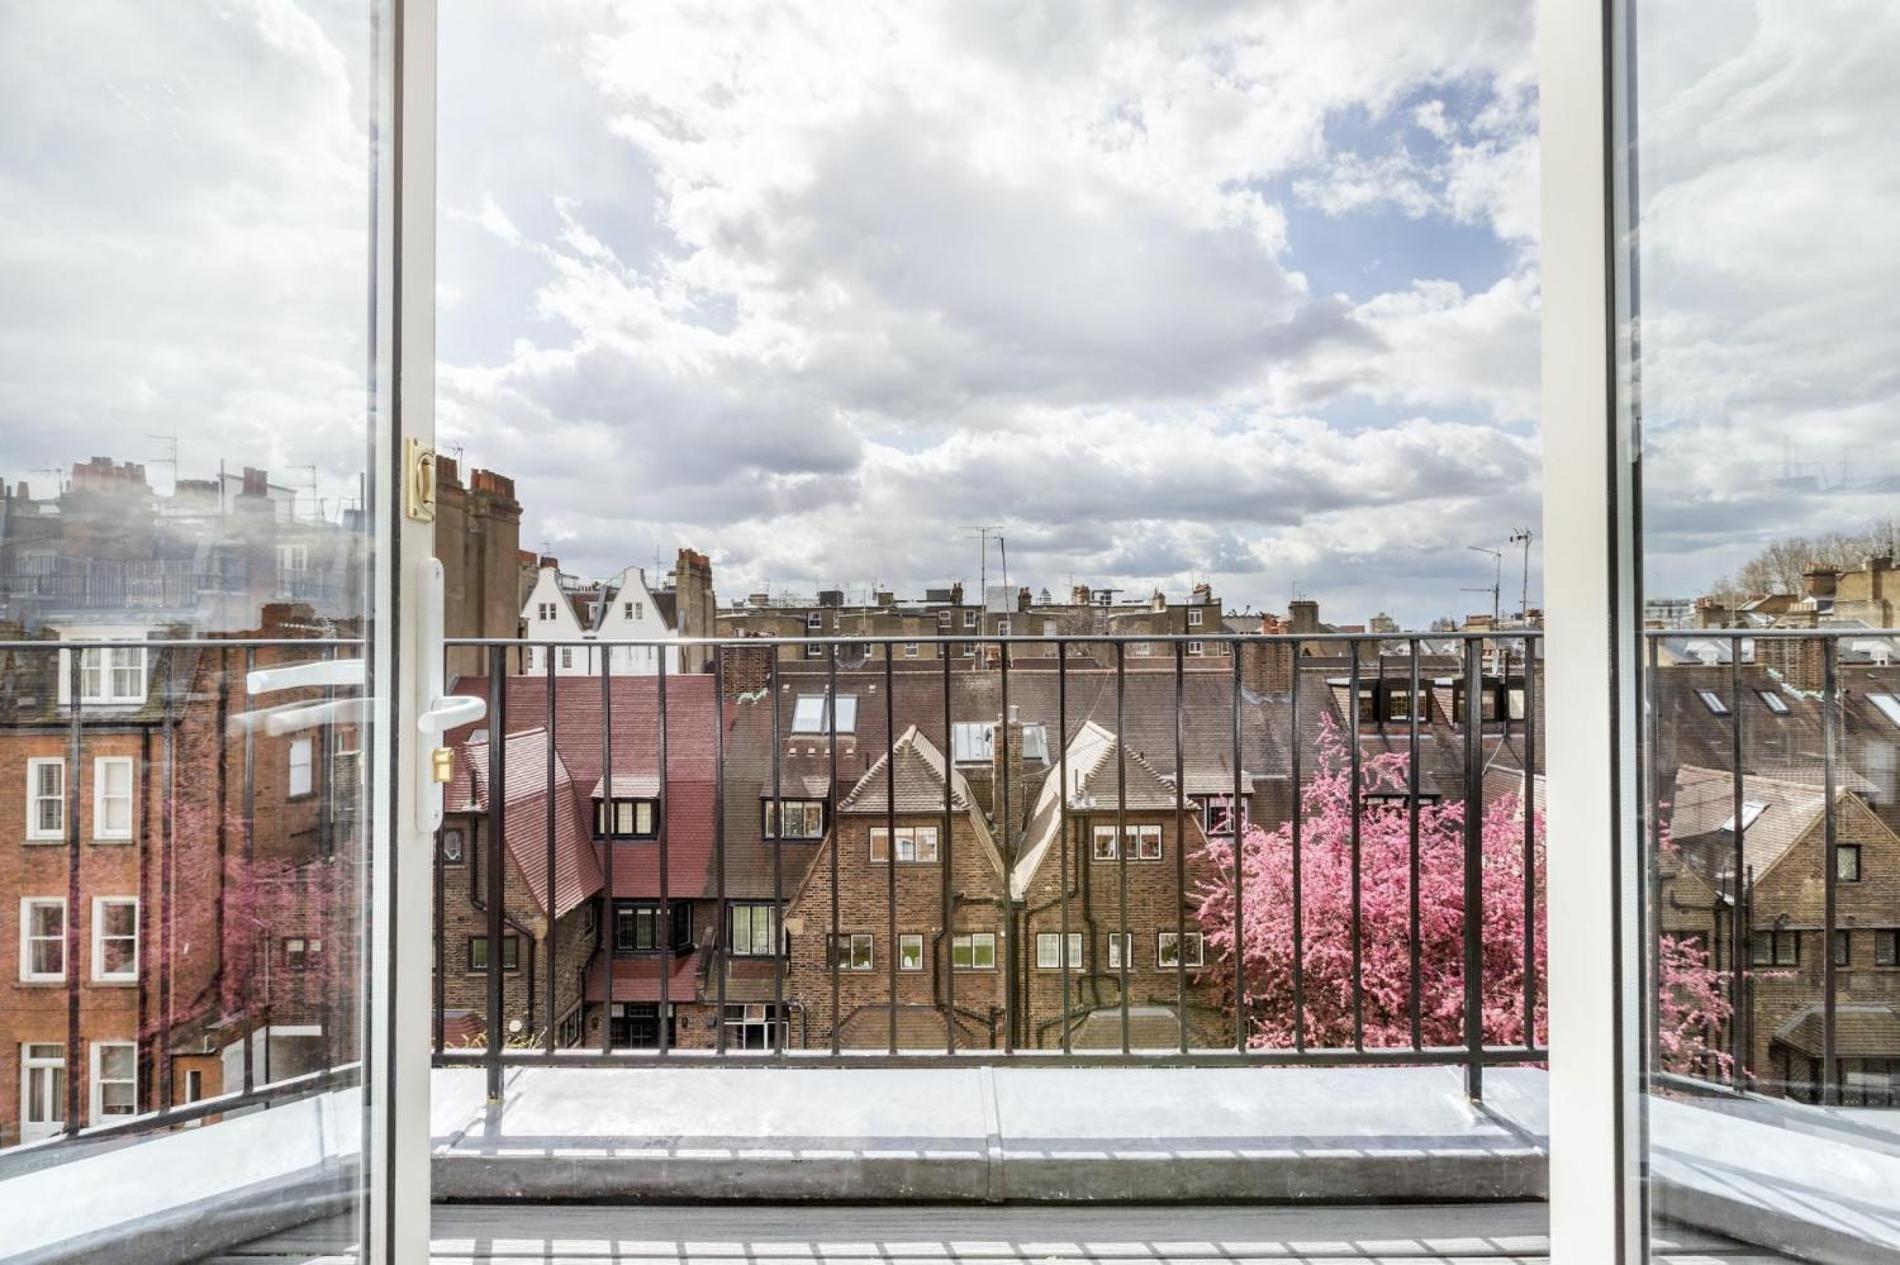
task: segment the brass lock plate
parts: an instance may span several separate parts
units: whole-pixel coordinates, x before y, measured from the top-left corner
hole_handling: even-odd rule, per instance
[[[437,783],[445,784],[451,781],[453,776],[453,751],[446,747],[436,747],[430,753],[432,780]]]
[[[436,450],[411,437],[405,441],[405,457],[403,479],[405,516],[413,522],[433,523],[436,513]]]

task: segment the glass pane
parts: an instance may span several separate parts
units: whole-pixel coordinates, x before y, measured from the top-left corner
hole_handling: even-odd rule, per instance
[[[34,847],[13,846],[0,870],[0,909],[74,893],[70,909],[34,907],[21,966],[53,980],[0,979],[0,1204],[10,1250],[134,1259],[138,1227],[115,1222],[163,1195],[195,1208],[243,1204],[243,1218],[204,1218],[200,1251],[224,1256],[248,1229],[320,1206],[344,1214],[309,1229],[308,1252],[355,1260],[358,1216],[378,1166],[361,1155],[366,1008],[364,929],[371,854],[365,694],[345,676],[320,686],[251,689],[251,672],[362,658],[373,628],[373,455],[390,441],[377,379],[378,203],[387,207],[389,0],[289,0],[271,5],[49,4],[10,7],[0,39],[0,295],[0,630],[8,673],[0,715],[0,767]],[[71,1204],[8,1195],[29,1168],[59,1175]],[[337,1178],[319,1192],[295,1169],[319,1161]],[[303,969],[286,967],[285,941],[304,941]],[[139,1191],[138,1200],[97,1200],[96,1190]],[[190,1107],[192,1097],[226,1100],[223,1111]],[[77,1132],[98,1125],[115,1135],[95,1142]]]
[[[1889,1162],[1900,1098],[1889,1072],[1900,1051],[1900,989],[1879,962],[1879,928],[1900,924],[1900,889],[1888,884],[1900,799],[1899,731],[1880,701],[1896,691],[1896,487],[1900,434],[1891,422],[1900,391],[1887,370],[1900,343],[1900,311],[1890,298],[1900,252],[1889,226],[1900,174],[1882,148],[1897,103],[1891,66],[1900,48],[1900,14],[1887,5],[1627,3],[1620,79],[1632,147],[1618,151],[1625,285],[1619,353],[1624,409],[1641,458],[1640,563],[1645,674],[1643,871],[1646,875],[1648,1198],[1658,1244],[1688,1221],[1725,1234],[1755,1233],[1779,1248],[1859,1259],[1857,1243],[1900,1213],[1900,1183],[1868,1177]],[[1710,1223],[1711,1197],[1728,1210]]]

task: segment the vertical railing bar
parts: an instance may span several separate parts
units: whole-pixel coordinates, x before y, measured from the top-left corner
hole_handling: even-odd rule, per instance
[[[1732,1007],[1730,1039],[1734,1083],[1738,1089],[1745,1083],[1747,1052],[1743,1044],[1742,1001],[1746,984],[1745,946],[1747,939],[1741,886],[1746,869],[1745,766],[1744,762],[1742,640],[1738,632],[1729,637],[1730,662],[1729,669],[1730,712],[1729,723],[1731,774],[1731,820],[1733,827],[1733,881],[1730,910],[1731,972],[1730,994]]]
[[[1294,1036],[1296,1052],[1304,1052],[1307,1040],[1305,998],[1302,858],[1303,808],[1300,715],[1300,695],[1302,640],[1296,637],[1290,645],[1290,734],[1289,739],[1291,794],[1292,921]],[[1236,944],[1236,974],[1243,969]],[[1239,893],[1236,886],[1236,905]]]
[[[1527,631],[1523,643],[1524,677],[1524,714],[1523,747],[1524,782],[1522,808],[1523,818],[1523,1018],[1524,1044],[1527,1049],[1536,1047],[1535,1018],[1538,989],[1535,948],[1536,887],[1535,823],[1537,639]]]
[[[255,845],[255,728],[248,724],[244,727],[242,808],[244,897],[248,908],[258,909],[259,895],[256,886]],[[242,1079],[243,1090],[248,1095],[255,1087],[256,1030],[251,1013],[253,972],[245,972],[242,984],[245,1027]],[[256,663],[256,647],[247,645],[244,652],[244,678],[246,682]],[[221,966],[225,965],[231,934],[227,924],[226,945],[220,945]],[[258,933],[252,932],[247,935],[254,950]],[[269,1037],[266,1031],[265,1044],[268,1049]]]
[[[1483,812],[1481,774],[1482,745],[1481,642],[1473,637],[1465,642],[1464,689],[1465,745],[1463,835],[1464,918],[1463,933],[1464,1032],[1466,1049],[1466,1087],[1469,1100],[1482,1101],[1482,942],[1481,833]]]
[[[605,945],[602,961],[601,1053],[613,1053],[612,1023],[615,1001],[617,934],[618,925],[614,873],[617,845],[613,828],[615,819],[612,745],[611,648],[602,651],[600,744],[601,792],[592,832],[601,836],[604,896],[599,938]],[[662,925],[670,930],[670,923],[665,916],[665,831],[664,690],[662,685],[658,700],[661,748],[659,806]],[[662,949],[660,1033],[662,1054],[665,1047],[666,980],[671,962]],[[670,935],[662,938],[670,945]]]
[[[839,849],[842,845],[842,835],[838,828],[836,808],[840,798],[838,791],[838,737],[836,707],[828,704],[826,708],[828,741],[828,762],[827,827],[831,834],[830,863],[830,928],[827,958],[830,977],[831,1005],[831,1053],[835,1056],[840,1052],[841,1032],[841,978],[837,947],[840,931],[841,898]],[[837,643],[827,645],[827,700],[837,699]]]
[[[1121,1051],[1125,1055],[1129,1053],[1131,1027],[1129,989],[1130,959],[1133,955],[1130,941],[1128,915],[1129,896],[1126,813],[1126,756],[1127,738],[1125,716],[1125,643],[1116,640],[1116,749],[1117,765],[1116,852],[1119,889],[1119,909],[1118,928],[1120,969],[1118,987],[1120,1006]]]
[[[896,950],[897,928],[897,859],[895,762],[897,757],[895,724],[893,651],[896,642],[886,641],[883,645],[887,752],[886,765],[886,802],[887,938],[888,1052],[894,1055],[898,1049],[898,1016]],[[951,771],[946,767],[945,776],[947,781]]]
[[[505,869],[503,834],[505,827],[505,750],[506,732],[505,647],[492,648],[489,682],[488,823],[486,894],[487,953],[486,958],[487,1026],[485,1061],[488,1101],[500,1102],[502,1098],[503,987],[502,964],[504,927]]]
[[[724,686],[724,645],[717,645],[713,654],[715,709],[714,744],[715,767],[714,826],[714,862],[717,924],[713,947],[716,980],[715,1053],[720,1056],[727,1054],[727,978],[732,927],[732,912],[727,903],[725,847]],[[775,642],[768,642],[766,650],[775,665],[779,651]]]
[[[778,660],[775,655],[770,662],[768,681],[772,707],[771,794],[769,845],[771,849],[773,893],[773,1027],[772,1049],[775,1057],[782,1058],[789,1034],[789,1022],[779,1025],[785,1014],[784,992],[787,933],[784,926],[783,849],[785,837],[782,776],[782,710]],[[827,711],[835,711],[835,699],[828,697],[825,702]],[[836,951],[835,942],[830,949]]]
[[[67,1012],[66,1093],[64,1132],[70,1137],[81,1129],[79,1087],[86,1074],[81,1069],[80,1004],[79,982],[81,942],[80,938],[81,864],[80,791],[83,755],[82,706],[82,663],[86,651],[77,649],[68,653],[69,693],[68,773],[66,778],[67,894],[62,947]],[[108,652],[100,650],[102,680],[111,671]],[[228,689],[228,672],[221,674],[221,680]]]
[[[1249,1014],[1246,990],[1243,929],[1244,833],[1242,826],[1243,773],[1242,722],[1242,679],[1239,647],[1230,643],[1231,659],[1232,737],[1233,782],[1230,814],[1234,851],[1236,974],[1236,1049],[1243,1052],[1249,1044]],[[1181,740],[1177,715],[1177,743]]]
[[[1661,790],[1659,779],[1661,728],[1659,698],[1660,685],[1658,641],[1652,638],[1647,643],[1647,673],[1644,692],[1645,720],[1644,730],[1645,748],[1637,766],[1645,781],[1650,861],[1644,868],[1646,900],[1650,907],[1659,910],[1661,897],[1660,861],[1662,837]],[[1660,968],[1653,967],[1644,973],[1645,1019],[1647,1026],[1643,1050],[1652,1067],[1660,1065],[1660,990],[1648,985]],[[1650,963],[1660,963],[1661,920],[1659,916],[1645,920],[1641,935]],[[1711,966],[1719,970],[1720,909],[1711,911]],[[1740,902],[1741,874],[1736,874],[1734,898]]]
[[[1360,643],[1356,639],[1350,641],[1349,710],[1349,828],[1351,973],[1352,1041],[1356,1051],[1364,1048],[1363,954],[1362,933],[1362,815],[1361,686]]]
[[[446,874],[443,850],[444,827],[439,825],[433,837],[432,893],[433,909],[433,949],[434,969],[433,992],[432,1053],[438,1061],[446,1046],[446,977],[448,969],[445,927],[446,899]],[[325,780],[320,792],[327,798],[331,794],[329,752],[327,742],[324,774]],[[464,840],[462,862],[468,865],[472,842]],[[446,658],[448,651],[443,647],[440,651]]]
[[[952,882],[953,860],[952,840],[953,828],[952,772],[955,762],[950,646],[943,644],[938,647],[941,663],[945,761],[942,838],[940,848],[940,935],[936,949],[943,968],[945,1037],[947,1053],[956,1054],[957,1045],[953,950],[953,899]]]
[[[1069,941],[1069,912],[1068,895],[1070,880],[1069,856],[1072,845],[1072,833],[1069,818],[1070,783],[1068,769],[1067,684],[1068,644],[1065,639],[1057,642],[1058,666],[1058,758],[1059,950],[1058,957],[1062,1002],[1062,1009],[1059,1027],[1062,1053],[1072,1054],[1072,1007],[1071,984],[1076,962],[1072,962]],[[1086,951],[1077,956],[1086,961]]]
[[[176,692],[176,651],[168,647],[161,652],[164,674],[162,701],[162,758],[160,818],[161,861],[159,886],[160,906],[160,1035],[158,1044],[162,1062],[162,1106],[170,1110],[176,1099],[175,1071],[172,1054],[174,1004],[173,954],[175,949],[175,893],[176,871],[174,814],[176,781],[174,696]]]
[[[658,1029],[657,1034],[659,1057],[666,1058],[673,1046],[671,984],[676,948],[670,889],[670,779],[668,677],[669,646],[658,644],[650,647],[656,666],[657,752],[656,811],[658,815],[658,854],[660,967]],[[611,695],[603,717],[611,721]],[[609,840],[610,853],[618,845]],[[612,726],[606,723],[602,728],[609,732]],[[611,863],[607,872],[611,879]],[[610,651],[605,658],[611,662]]]
[[[1176,925],[1177,1045],[1182,1054],[1189,1050],[1188,1007],[1185,964],[1186,906],[1187,901],[1185,854],[1186,847],[1185,786],[1187,775],[1184,756],[1185,666],[1184,644],[1177,641],[1174,645],[1174,753],[1175,785],[1175,837]],[[1238,803],[1232,807],[1229,819],[1234,828],[1234,847],[1240,848]],[[1236,699],[1238,700],[1240,648],[1235,646],[1234,653]],[[1061,942],[1066,956],[1066,938]]]
[[[556,738],[556,702],[557,684],[554,653],[548,655],[545,677],[546,694],[544,718],[545,736],[545,847],[544,852],[546,895],[545,951],[544,1050],[551,1055],[555,1048],[557,962],[557,940],[555,929],[558,909],[555,796]]]
[[[1408,904],[1409,1031],[1413,1049],[1422,1049],[1422,984],[1420,808],[1420,661],[1421,641],[1415,636],[1410,639],[1408,722]]]
[[[1003,744],[997,818],[1001,824],[1000,848],[1003,858],[1002,888],[1004,1009],[1005,1015],[1004,1049],[1006,1054],[1014,1052],[1017,1026],[1025,1021],[1017,1003],[1016,908],[1011,887],[1011,878],[1016,856],[1016,825],[1010,799],[1011,784],[1010,773],[1011,760],[1010,739],[1011,722],[1009,694],[1010,644],[1002,640],[999,644],[999,662],[1001,715],[993,741]]]
[[[1840,1089],[1836,1059],[1838,971],[1833,947],[1837,929],[1838,843],[1838,812],[1836,800],[1836,745],[1839,739],[1837,713],[1841,700],[1838,676],[1838,638],[1828,637],[1823,639],[1824,665],[1823,695],[1824,851],[1824,930],[1820,950],[1823,955],[1823,1063],[1820,1089],[1822,1105],[1839,1105]]]

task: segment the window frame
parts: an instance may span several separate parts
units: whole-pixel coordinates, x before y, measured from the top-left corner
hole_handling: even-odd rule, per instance
[[[868,932],[842,931],[829,937],[831,969],[844,974],[868,973],[876,970],[875,934]]]
[[[1864,878],[1862,845],[1856,842],[1840,842],[1835,844],[1834,869],[1834,878],[1837,883],[1860,883]],[[1851,859],[1852,875],[1843,872],[1843,864]]]
[[[468,974],[487,974],[490,968],[487,962],[487,934],[472,934],[467,937],[466,958]],[[502,970],[503,974],[514,973],[520,971],[520,937],[516,932],[504,933],[502,951]],[[476,947],[479,943],[482,948],[483,963],[476,965]],[[512,964],[508,961],[512,955]]]
[[[26,825],[25,840],[30,843],[64,842],[67,831],[67,809],[68,777],[65,757],[29,757],[26,762]],[[38,784],[40,771],[49,768],[58,769],[58,790],[51,797],[40,790]],[[50,801],[56,809],[57,823],[56,827],[40,827],[35,808]]]
[[[761,800],[761,837],[767,840],[797,842],[822,841],[827,831],[827,801],[821,798],[799,797],[782,797],[776,800],[768,797]],[[788,816],[788,807],[797,818],[808,823],[806,833],[782,833],[782,823]],[[815,828],[808,824],[815,819]]]
[[[966,972],[996,971],[997,967],[997,933],[993,931],[964,931],[952,933],[951,956],[952,970]],[[989,961],[985,964],[978,961],[977,949],[980,944],[987,947]],[[967,960],[963,962],[957,961],[961,951]]]
[[[1184,964],[1189,969],[1198,969],[1205,966],[1205,937],[1202,931],[1190,930],[1183,933],[1176,930],[1161,930],[1156,932],[1156,970],[1176,970],[1177,963],[1168,959],[1163,947],[1172,939],[1178,943],[1184,933],[1187,943],[1192,946],[1193,951]]]
[[[301,799],[310,797],[316,793],[315,779],[314,740],[309,736],[291,738],[286,750],[286,796],[291,799]],[[299,790],[299,773],[301,769],[301,788]]]
[[[140,943],[141,921],[140,899],[135,896],[95,896],[92,901],[90,933],[91,968],[90,982],[103,984],[138,983],[140,978]],[[105,969],[107,942],[130,940],[130,970],[109,971]],[[105,919],[108,907],[122,908],[127,906],[132,909],[132,926],[129,933],[107,934]]]
[[[657,799],[646,797],[618,796],[592,799],[594,809],[593,836],[596,840],[653,840],[658,838],[660,825],[659,803]],[[627,810],[631,823],[630,828],[624,831],[619,828],[620,811],[623,807]],[[647,828],[643,830],[640,823],[642,807],[646,808]]]
[[[1874,928],[1873,933],[1874,941],[1873,946],[1872,965],[1877,968],[1891,968],[1900,967],[1900,929],[1892,928]]]
[[[65,983],[69,966],[66,954],[69,912],[66,897],[24,896],[20,898],[20,918],[18,972],[20,982],[30,984]],[[41,906],[57,908],[61,913],[57,933],[50,935],[35,934],[33,928],[33,911]],[[56,945],[60,969],[55,972],[33,970],[33,945],[44,942]]]
[[[1104,961],[1106,970],[1117,971],[1121,970],[1123,965],[1122,958],[1127,957],[1127,970],[1137,970],[1133,957],[1133,932],[1108,931],[1104,933]]]
[[[672,921],[670,945],[666,943],[662,904],[658,900],[616,899],[612,902],[608,941],[610,954],[621,957],[660,956],[670,951],[676,956],[690,952],[694,948],[691,901],[683,900],[667,901],[668,916]],[[620,934],[623,916],[628,917],[632,935],[630,942],[624,945]],[[643,921],[651,931],[651,947],[641,947],[641,933]]]
[[[1036,970],[1057,971],[1062,969],[1060,964],[1054,960],[1058,957],[1063,932],[1036,932],[1034,965]],[[1068,968],[1071,973],[1079,973],[1084,970],[1083,932],[1068,932],[1067,936],[1070,962]],[[1045,954],[1045,947],[1050,951]]]
[[[139,1113],[138,1096],[138,1047],[135,1041],[95,1039],[89,1042],[89,1098],[88,1120],[91,1125],[103,1124],[115,1117],[134,1116]],[[105,1052],[129,1051],[130,1075],[107,1078],[104,1073]],[[105,1098],[107,1086],[129,1086],[131,1101],[128,1109],[107,1111]]]
[[[922,825],[899,825],[896,829],[896,859],[899,866],[914,865],[923,866],[941,864],[941,840],[939,828],[936,824]],[[886,826],[878,825],[869,828],[867,835],[867,851],[869,864],[881,866],[887,864],[891,850]],[[919,832],[929,832],[929,857],[921,857]],[[909,858],[903,855],[907,836],[911,851]],[[886,844],[883,850],[878,847],[880,840]]]
[[[898,935],[898,968],[900,972],[916,973],[925,970],[925,938],[922,933],[906,932]],[[914,965],[908,964],[909,950],[913,945],[916,951]]]
[[[130,756],[95,756],[93,763],[93,815],[91,837],[94,842],[129,842],[134,838],[136,831],[135,809],[136,803],[136,761]],[[124,802],[126,823],[123,830],[107,830],[108,804],[121,798]],[[125,792],[123,797],[109,795],[106,771],[109,767],[125,769]]]
[[[785,956],[784,932],[781,921],[772,902],[744,901],[729,901],[726,908],[724,950],[729,957],[757,958],[768,959]],[[739,911],[746,911],[748,924],[746,946],[741,949],[737,932]],[[763,937],[767,946],[762,950],[756,946],[761,938],[756,922],[759,912],[764,912],[766,921]]]

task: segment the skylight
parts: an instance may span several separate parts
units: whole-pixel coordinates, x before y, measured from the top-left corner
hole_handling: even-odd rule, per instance
[[[1726,702],[1712,690],[1701,689],[1696,691],[1698,696],[1712,714],[1718,716],[1725,716],[1729,714],[1729,708]]]
[[[1887,693],[1870,693],[1867,698],[1893,724],[1900,727],[1900,699],[1896,699],[1895,695]]]
[[[1768,710],[1775,715],[1787,715],[1790,710],[1786,701],[1778,694],[1772,691],[1759,691],[1759,697]]]
[[[1753,801],[1743,801],[1743,830],[1749,829],[1766,810],[1768,806],[1765,802]],[[1735,829],[1735,817],[1731,814],[1724,822],[1721,828],[1723,832],[1733,833]]]
[[[796,701],[792,722],[792,733],[797,734],[825,734],[830,732],[829,718],[826,713],[826,695],[799,695]],[[837,700],[837,732],[841,734],[854,733],[857,707],[856,695],[842,695]]]

